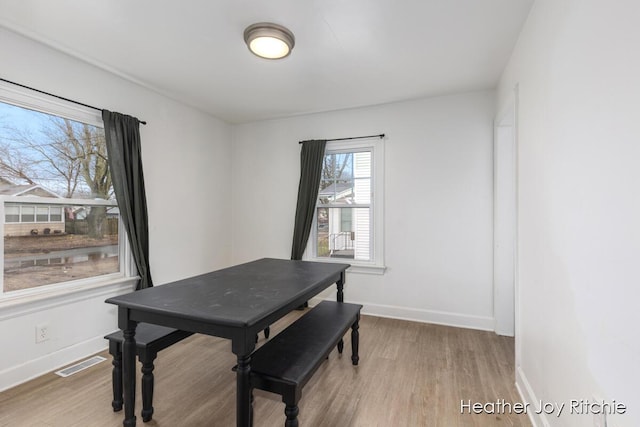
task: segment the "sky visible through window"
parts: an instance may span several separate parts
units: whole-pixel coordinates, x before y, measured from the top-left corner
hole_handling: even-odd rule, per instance
[[[100,169],[94,169],[82,164],[83,160],[90,161],[103,158],[99,166],[106,168],[106,148],[102,129],[89,125],[5,103],[0,102],[0,175],[16,184],[38,184],[62,197],[85,198],[112,198],[112,190],[93,188],[96,182],[92,176],[85,176],[85,172],[104,174]]]
[[[47,114],[42,113],[24,108],[19,107],[9,104],[0,102],[0,118],[4,124],[4,122],[15,123],[19,128],[27,127],[36,130],[42,125],[48,116]]]
[[[28,155],[28,150],[22,150],[20,138],[19,134],[23,136],[29,136],[36,140],[42,141],[44,137],[41,132],[50,120],[50,115],[36,111],[0,102],[0,154],[4,157],[0,160],[4,163],[10,161],[7,149],[12,152],[17,151],[24,155]],[[38,183],[51,190],[56,191],[56,180],[52,179],[47,180],[43,176]],[[10,179],[13,183],[20,184],[25,182],[18,177],[14,176],[7,176],[6,171],[0,170],[0,176]]]

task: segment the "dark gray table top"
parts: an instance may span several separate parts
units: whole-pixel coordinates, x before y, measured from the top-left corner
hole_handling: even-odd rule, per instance
[[[224,326],[244,328],[251,326],[284,308],[292,309],[294,304],[299,304],[312,297],[340,279],[341,274],[348,268],[350,264],[300,261],[264,258],[262,259],[162,285],[107,299],[106,302],[128,309],[165,316]]]

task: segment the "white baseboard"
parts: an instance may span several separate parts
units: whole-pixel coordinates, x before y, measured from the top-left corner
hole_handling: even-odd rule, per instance
[[[90,356],[107,348],[106,341],[100,336],[27,362],[21,365],[15,366],[0,372],[0,392],[5,390]],[[362,314],[427,323],[481,330],[493,331],[494,321],[492,317],[475,316],[394,306],[366,303],[362,303],[364,306]],[[320,302],[322,298],[313,298],[309,303],[313,306]]]
[[[539,406],[539,400],[536,396],[526,376],[520,367],[517,367],[516,372],[516,387],[524,404],[529,404],[529,408],[535,408]],[[533,410],[528,410],[527,414],[531,422],[533,427],[549,427],[551,426],[544,413],[538,414]]]
[[[103,336],[99,336],[63,349],[61,349],[55,352],[27,362],[21,365],[15,366],[0,372],[0,392],[8,389],[65,366],[88,357],[104,350],[107,348],[107,343]]]
[[[472,329],[490,331],[494,331],[494,318],[486,316],[477,316],[437,311],[376,304],[354,301],[349,301],[363,305],[362,314],[411,321]],[[316,297],[309,301],[312,306],[323,300]]]

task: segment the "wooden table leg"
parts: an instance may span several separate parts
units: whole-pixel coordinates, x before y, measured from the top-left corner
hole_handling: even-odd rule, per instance
[[[250,381],[249,377],[250,371],[250,362],[251,358],[250,353],[246,355],[237,355],[237,404],[237,416],[236,418],[238,427],[252,427],[252,413],[253,413]]]

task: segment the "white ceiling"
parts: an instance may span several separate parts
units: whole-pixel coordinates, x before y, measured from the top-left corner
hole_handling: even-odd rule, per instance
[[[362,106],[457,92],[494,88],[507,61],[533,0],[117,0],[0,0],[0,25],[33,38],[233,123]],[[287,26],[296,36],[296,45],[291,55],[280,62],[265,60],[250,54],[243,42],[243,31],[251,23],[269,21]]]

